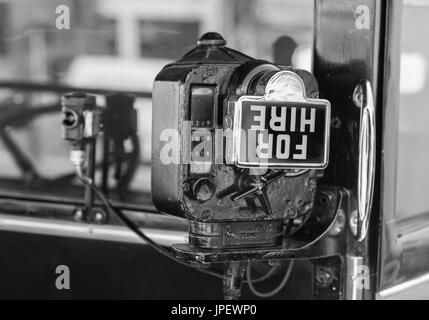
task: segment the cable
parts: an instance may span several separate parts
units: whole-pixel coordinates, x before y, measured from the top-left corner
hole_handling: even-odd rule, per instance
[[[255,281],[251,279],[251,262],[249,262],[246,275],[247,277],[247,281],[249,288],[254,295],[263,298],[268,298],[273,296],[280,292],[284,287],[289,279],[294,265],[294,259],[289,262],[288,268],[280,284],[273,290],[269,292],[263,293],[258,291],[254,286]]]
[[[77,167],[77,172],[79,180],[84,184],[90,187],[106,207],[118,217],[122,222],[142,239],[146,242],[154,249],[169,259],[183,266],[190,267],[194,268],[196,270],[209,275],[219,278],[223,280],[224,278],[223,274],[212,271],[201,269],[196,268],[191,265],[184,262],[178,259],[171,255],[169,251],[159,245],[146,235],[127,217],[119,210],[116,210],[110,202],[104,195],[98,187],[94,185],[92,180],[82,174],[82,170]]]
[[[279,266],[277,265],[275,266],[274,266],[267,271],[265,275],[261,276],[260,278],[254,279],[251,280],[253,284],[262,282],[266,280],[267,280],[272,277],[272,276],[277,270]],[[242,282],[247,283],[250,281],[247,279]],[[250,263],[249,261],[249,265],[250,267]]]
[[[223,280],[225,279],[224,275],[216,272],[197,268],[178,259],[171,255],[171,253],[166,249],[159,245],[146,235],[127,217],[120,210],[116,210],[114,207],[100,189],[94,184],[92,180],[84,175],[83,171],[81,166],[75,166],[78,178],[83,184],[89,186],[107,208],[109,210],[115,214],[124,224],[146,242],[154,249],[169,259],[183,266],[190,267],[196,270],[205,274],[210,275]],[[261,277],[256,279],[250,280],[249,274],[250,266],[250,262],[247,272],[247,280],[242,281],[249,284],[249,288],[253,283],[257,283],[262,282],[270,278],[274,274],[277,269],[277,266],[272,267],[265,275]]]

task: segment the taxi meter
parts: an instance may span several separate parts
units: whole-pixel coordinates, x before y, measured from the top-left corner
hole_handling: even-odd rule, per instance
[[[160,211],[189,219],[189,244],[176,249],[190,252],[240,250],[276,247],[302,227],[312,214],[319,177],[328,163],[330,112],[330,102],[318,98],[318,84],[310,72],[255,59],[227,47],[224,39],[218,33],[207,33],[200,38],[197,46],[177,61],[164,67],[155,79],[153,91],[152,182],[153,203]]]

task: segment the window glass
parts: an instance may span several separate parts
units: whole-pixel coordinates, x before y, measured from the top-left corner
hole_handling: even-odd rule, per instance
[[[5,31],[8,24],[8,13],[9,5],[6,3],[0,3],[0,56],[5,55],[7,52],[8,47],[7,46],[7,40],[6,42],[3,33],[4,35],[4,29]]]
[[[144,20],[139,22],[140,44],[140,53],[142,57],[155,58],[176,59],[191,49],[195,46],[195,39],[197,39],[199,34],[199,21],[171,21],[165,20],[161,21],[151,20]]]
[[[429,44],[422,40],[421,30],[429,27],[429,1],[414,1],[406,0],[403,7],[401,57],[400,80],[399,130],[397,185],[397,195],[396,200],[397,216],[401,218],[422,213],[429,211],[429,197],[427,196],[429,188],[429,170],[426,169],[429,157],[429,127],[428,123],[429,113],[428,103],[429,99],[429,83],[428,79],[429,73],[428,63],[429,59]]]

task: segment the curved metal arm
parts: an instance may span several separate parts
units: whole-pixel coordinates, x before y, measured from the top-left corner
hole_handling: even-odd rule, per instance
[[[371,85],[369,81],[365,81],[360,85],[361,95],[361,117],[359,139],[359,156],[358,179],[358,208],[357,235],[359,241],[365,240],[368,230],[370,215],[372,206],[375,178],[376,127],[375,122],[375,108],[373,95]]]
[[[256,196],[261,204],[262,208],[267,215],[272,215],[273,213],[267,193],[267,188],[268,186],[281,178],[286,175],[286,171],[282,170],[283,171],[278,171],[272,174],[265,175],[261,176],[256,176],[256,181],[251,183],[248,187],[243,190],[237,192],[233,195],[231,197],[232,200],[235,201],[252,196]]]

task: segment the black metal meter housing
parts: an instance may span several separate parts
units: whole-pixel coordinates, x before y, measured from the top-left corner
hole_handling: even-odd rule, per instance
[[[207,249],[253,248],[277,246],[289,235],[295,232],[307,221],[312,210],[317,186],[317,174],[327,166],[328,158],[330,104],[325,100],[318,99],[318,85],[313,75],[309,72],[254,59],[242,53],[226,47],[226,42],[218,33],[207,33],[200,38],[197,46],[177,61],[164,67],[155,80],[153,89],[152,188],[153,203],[162,212],[187,218],[190,222],[189,243],[196,248]]]

